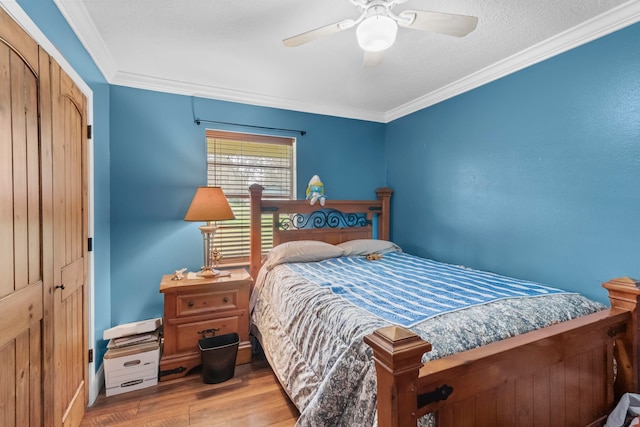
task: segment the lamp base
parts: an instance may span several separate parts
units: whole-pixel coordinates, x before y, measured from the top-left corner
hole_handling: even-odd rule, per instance
[[[214,268],[214,264],[212,258],[212,253],[211,249],[213,245],[214,237],[218,227],[208,222],[207,225],[200,226],[199,228],[202,234],[203,239],[204,259],[204,266],[201,267],[201,271],[197,273],[198,276],[203,277],[213,277],[219,274],[219,271]]]

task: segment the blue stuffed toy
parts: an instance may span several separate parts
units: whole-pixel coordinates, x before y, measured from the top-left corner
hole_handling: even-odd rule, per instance
[[[325,204],[324,186],[318,175],[314,175],[310,180],[307,187],[306,192],[306,200],[310,200],[310,205],[314,205],[318,200],[320,204],[322,206],[326,205]]]

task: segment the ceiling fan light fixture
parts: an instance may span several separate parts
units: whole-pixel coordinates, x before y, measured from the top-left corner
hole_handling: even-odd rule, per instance
[[[363,20],[358,26],[356,30],[356,34],[359,46],[365,51],[374,52],[382,51],[390,47],[395,41],[397,30],[397,24],[393,19],[385,15],[374,15]]]

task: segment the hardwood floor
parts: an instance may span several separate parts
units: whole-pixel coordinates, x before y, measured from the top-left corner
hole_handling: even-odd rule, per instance
[[[235,377],[221,384],[204,384],[198,367],[185,377],[160,383],[156,386],[106,398],[103,389],[93,406],[87,409],[80,427],[99,426],[176,427],[184,426],[239,427],[289,427],[294,425],[298,416],[298,412],[281,387],[267,362],[261,358],[256,358],[252,363],[236,366]]]

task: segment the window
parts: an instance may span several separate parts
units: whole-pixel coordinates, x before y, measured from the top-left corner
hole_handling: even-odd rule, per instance
[[[284,199],[295,199],[295,138],[267,136],[223,131],[206,130],[207,146],[207,182],[209,186],[220,186],[225,194],[237,219],[222,222],[213,242],[223,255],[222,263],[245,263],[249,260],[250,204],[248,188],[251,184],[258,183],[264,187],[263,198]],[[263,224],[262,249],[264,253],[270,249],[272,240],[271,223],[265,218]]]

